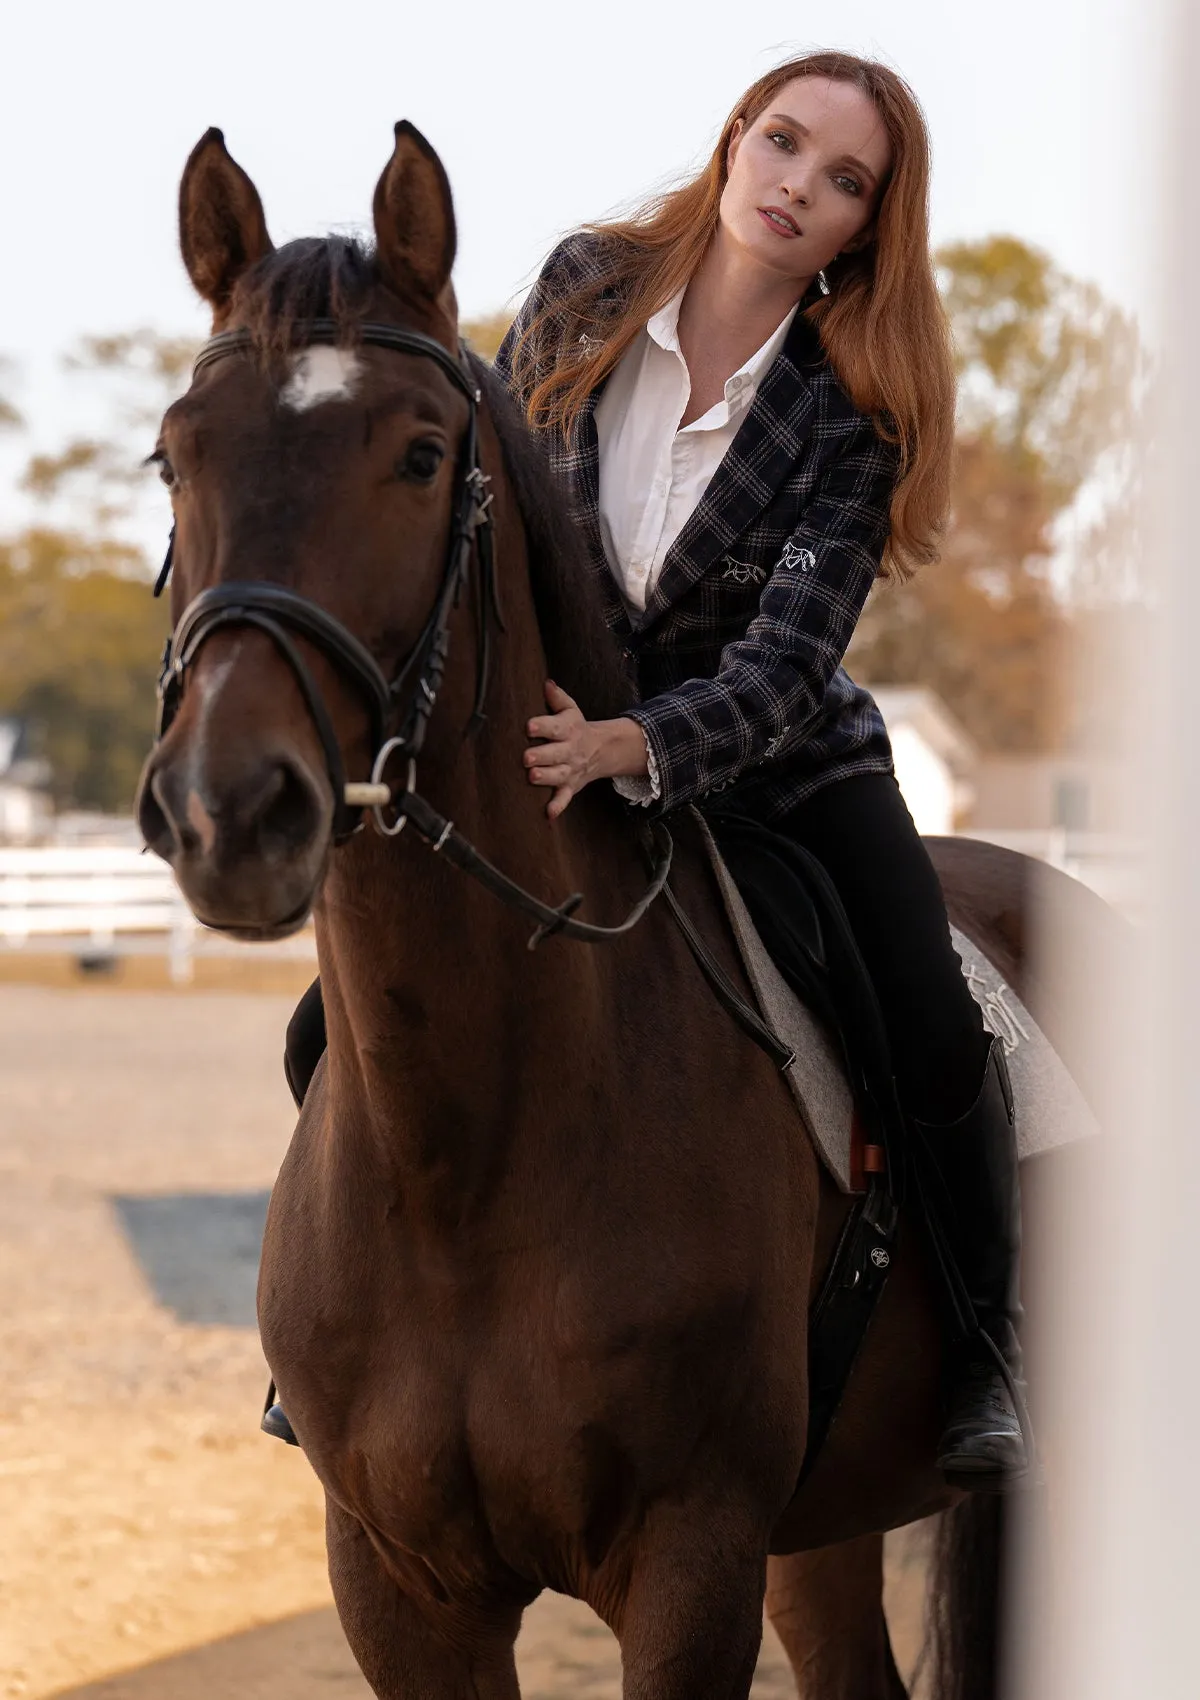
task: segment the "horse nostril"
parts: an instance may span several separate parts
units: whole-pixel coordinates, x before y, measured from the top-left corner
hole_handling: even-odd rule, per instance
[[[180,850],[186,851],[195,836],[186,822],[176,816],[162,770],[148,770],[143,774],[135,807],[136,816],[146,846],[165,860],[169,860]]]
[[[324,813],[320,796],[305,773],[287,761],[279,763],[271,782],[269,797],[265,800],[258,817],[258,837],[261,850],[268,854],[304,849],[321,829]]]

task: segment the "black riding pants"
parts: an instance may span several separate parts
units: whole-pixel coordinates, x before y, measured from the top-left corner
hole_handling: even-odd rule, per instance
[[[800,844],[824,866],[837,890],[876,988],[890,1045],[902,1107],[909,1114],[934,1125],[955,1121],[973,1104],[982,1079],[988,1044],[979,1009],[969,992],[950,938],[948,918],[938,879],[893,777],[870,773],[830,783],[772,827]],[[299,1104],[327,1042],[318,980],[303,997],[288,1027],[284,1072]]]
[[[974,1103],[983,1075],[989,1042],[979,1008],[968,989],[951,937],[945,904],[935,871],[894,778],[886,774],[865,774],[830,783],[771,827],[798,843],[823,865],[838,893],[875,986],[889,1042],[902,1107],[911,1116],[937,1125],[957,1120]]]

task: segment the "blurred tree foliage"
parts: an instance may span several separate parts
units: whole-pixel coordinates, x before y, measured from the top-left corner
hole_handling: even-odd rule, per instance
[[[102,434],[73,438],[58,453],[33,455],[21,482],[26,492],[43,504],[68,497],[74,513],[85,520],[88,532],[106,536],[135,512],[148,483],[143,461],[153,447],[161,416],[171,401],[185,390],[198,345],[194,339],[164,336],[146,327],[127,333],[86,338],[65,357],[65,367],[107,391],[111,415]]]
[[[126,813],[131,808],[137,778],[153,733],[157,664],[167,629],[167,609],[150,597],[142,557],[127,545],[78,538],[59,531],[31,529],[16,539],[0,543],[0,713],[13,713],[29,722],[35,752],[51,763],[55,801],[63,805]]]
[[[1128,593],[1133,540],[1125,522],[1133,509],[1137,475],[1138,414],[1146,386],[1146,358],[1134,324],[1093,286],[1067,276],[1044,254],[1008,236],[946,247],[938,256],[944,296],[954,331],[960,398],[951,519],[939,562],[902,587],[881,586],[868,605],[848,658],[851,670],[870,684],[925,684],[941,696],[984,752],[1032,753],[1053,748],[1063,735],[1067,684],[1065,650],[1070,621],[1081,605]],[[1089,497],[1091,511],[1064,552],[1064,524]]]
[[[6,430],[19,426],[22,422],[21,414],[7,392],[12,379],[12,363],[4,357],[0,355],[0,430]]]
[[[492,314],[462,321],[460,328],[461,333],[475,351],[490,361],[494,359],[514,316],[506,311],[499,311]]]
[[[26,719],[35,751],[52,765],[54,799],[60,805],[121,812],[130,810],[140,769],[152,737],[155,712],[154,684],[167,626],[167,608],[150,596],[151,567],[142,549],[119,535],[151,477],[140,464],[153,443],[161,411],[185,386],[195,343],[140,330],[118,336],[88,338],[67,356],[66,365],[106,391],[110,419],[97,436],[70,440],[59,453],[31,457],[21,484],[38,502],[66,508],[68,525],[39,524],[0,542],[0,711]]]

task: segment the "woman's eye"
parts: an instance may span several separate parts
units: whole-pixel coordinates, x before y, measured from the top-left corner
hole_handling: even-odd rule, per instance
[[[425,440],[414,443],[409,449],[399,469],[401,477],[417,483],[428,483],[433,481],[445,456],[445,449],[438,443]]]
[[[860,195],[862,191],[861,186],[856,179],[841,175],[834,178],[835,183],[846,192],[855,195]]]
[[[785,151],[794,151],[792,139],[786,132],[768,132],[768,139],[778,147]]]

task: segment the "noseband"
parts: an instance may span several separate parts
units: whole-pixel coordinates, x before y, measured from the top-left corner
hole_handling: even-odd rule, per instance
[[[416,764],[444,677],[451,619],[468,579],[473,555],[478,565],[476,695],[470,731],[483,723],[490,670],[491,622],[504,631],[496,581],[489,481],[478,461],[478,412],[482,394],[463,356],[457,359],[431,337],[394,326],[366,322],[357,331],[358,342],[432,360],[468,401],[469,415],[459,458],[450,540],[440,585],[424,628],[395,676],[389,681],[362,642],[318,604],[280,585],[264,581],[225,582],[200,592],[186,608],[166,644],[159,681],[158,740],[166,734],[182,702],[187,673],[205,642],[218,630],[234,626],[258,628],[270,638],[292,670],[321,742],[334,799],[333,843],[344,844],[363,824],[363,810],[370,809],[377,831],[395,837],[409,823],[432,847],[500,897],[539,920],[529,948],[555,931],[596,943],[628,932],[663,889],[669,873],[673,842],[661,824],[651,830],[651,885],[623,923],[610,929],[570,919],[583,897],[575,893],[557,908],[546,905],[494,868],[416,791]],[[348,781],[332,717],[295,640],[297,636],[314,645],[356,690],[368,709],[373,755],[370,781]],[[200,349],[192,377],[214,362],[252,349],[251,333],[236,328],[214,336]],[[342,337],[332,320],[316,320],[307,328],[305,345],[336,345]],[[154,595],[162,594],[173,566],[174,528]],[[407,765],[402,789],[386,778],[386,770],[394,756]]]

